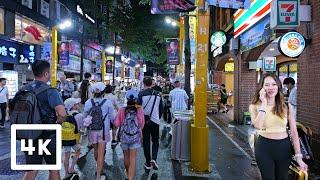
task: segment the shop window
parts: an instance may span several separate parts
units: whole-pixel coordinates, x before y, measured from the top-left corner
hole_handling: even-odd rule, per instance
[[[50,41],[50,34],[48,28],[46,28],[33,21],[18,15],[16,15],[15,18],[15,38],[18,40],[33,44],[37,44],[42,45],[43,42],[47,42]]]
[[[0,8],[0,34],[4,34],[4,10]]]
[[[292,77],[297,83],[297,63],[295,62],[289,62],[291,63],[280,64],[278,67],[278,76],[281,81],[282,83],[284,79],[288,77]]]

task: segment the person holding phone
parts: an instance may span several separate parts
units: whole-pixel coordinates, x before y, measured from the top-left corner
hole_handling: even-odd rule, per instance
[[[302,161],[302,156],[296,126],[292,105],[287,106],[284,102],[281,87],[281,82],[275,74],[265,74],[261,79],[257,90],[254,96],[252,103],[249,108],[253,125],[258,131],[258,138],[255,147],[255,154],[258,166],[261,173],[262,179],[287,179],[288,175],[289,165],[292,158],[291,153],[291,143],[287,131],[287,124],[290,126],[292,142],[295,154],[295,159],[301,170],[307,170],[308,166]]]

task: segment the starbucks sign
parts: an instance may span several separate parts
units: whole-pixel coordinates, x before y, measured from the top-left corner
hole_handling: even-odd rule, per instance
[[[225,33],[222,31],[218,31],[214,33],[213,34],[211,37],[210,42],[211,42],[213,46],[217,47],[221,47],[225,44],[227,39]]]
[[[297,57],[302,54],[302,53],[306,46],[305,38],[299,33],[297,32],[288,32],[281,37],[279,41],[279,49],[282,54],[288,57],[294,58]]]

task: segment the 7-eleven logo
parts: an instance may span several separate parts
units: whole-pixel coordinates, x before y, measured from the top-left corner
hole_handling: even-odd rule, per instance
[[[296,21],[297,11],[297,3],[295,2],[279,2],[279,10],[280,20],[283,22],[289,23],[295,21]]]

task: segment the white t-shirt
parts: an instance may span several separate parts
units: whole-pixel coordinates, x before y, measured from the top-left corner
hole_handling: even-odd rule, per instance
[[[7,97],[8,93],[8,88],[6,87],[0,87],[0,103],[7,103],[8,101]]]

